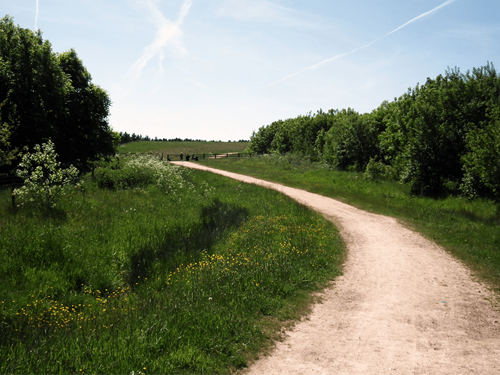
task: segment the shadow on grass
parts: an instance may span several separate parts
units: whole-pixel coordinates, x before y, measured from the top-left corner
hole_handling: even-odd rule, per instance
[[[248,209],[225,203],[215,198],[211,205],[202,208],[199,222],[182,226],[178,225],[165,233],[162,243],[158,246],[150,246],[142,248],[131,258],[131,270],[128,282],[133,286],[139,278],[142,279],[147,276],[152,266],[157,262],[166,263],[171,256],[181,253],[190,256],[191,261],[195,262],[201,259],[201,253],[204,251],[210,252],[216,241],[223,235],[226,230],[242,225],[249,214]]]
[[[464,209],[457,210],[446,210],[447,213],[463,217],[464,218],[473,222],[478,222],[489,225],[500,225],[500,212],[497,210],[496,214],[488,215],[481,215],[477,213]]]
[[[68,215],[66,211],[62,209],[56,207],[52,208],[41,208],[36,206],[32,204],[27,204],[24,206],[13,206],[9,204],[8,206],[5,206],[5,211],[9,215],[14,217],[19,215],[30,216],[37,216],[44,220],[52,220],[63,223],[68,221]]]

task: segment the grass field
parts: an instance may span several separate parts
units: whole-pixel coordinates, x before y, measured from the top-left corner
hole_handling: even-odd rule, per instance
[[[333,171],[322,165],[314,165],[294,156],[265,156],[243,159],[203,160],[205,165],[281,183],[330,197],[369,211],[396,217],[411,227],[432,239],[457,257],[465,262],[484,280],[490,283],[496,290],[500,291],[500,211],[493,202],[481,199],[471,200],[458,197],[449,197],[442,199],[435,199],[410,196],[410,188],[395,181],[379,180],[374,181],[365,179],[363,173]]]
[[[166,142],[160,141],[156,142],[143,141],[133,142],[118,147],[118,153],[131,153],[154,152],[163,153],[166,158],[166,154],[174,155],[178,155],[182,152],[184,155],[189,154],[219,154],[235,152],[243,153],[249,143],[245,142]]]
[[[274,191],[241,183],[209,173],[190,171],[173,166],[162,167],[169,176],[166,186],[155,171],[156,182],[132,188],[134,181],[115,167],[104,173],[96,172],[97,181],[87,176],[80,187],[71,189],[60,199],[56,210],[44,214],[31,205],[12,210],[9,189],[0,192],[0,373],[26,373],[187,374],[228,374],[259,354],[279,333],[280,328],[306,311],[310,292],[338,275],[343,256],[343,245],[334,226],[320,216]],[[100,189],[97,183],[112,183],[125,189]],[[115,183],[119,178],[127,178],[127,185]],[[142,164],[141,172],[146,174],[147,168]],[[126,169],[123,159],[119,166]]]

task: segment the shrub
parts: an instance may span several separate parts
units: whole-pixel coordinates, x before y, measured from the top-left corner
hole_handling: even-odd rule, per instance
[[[96,180],[100,188],[105,188],[114,190],[145,186],[149,183],[148,179],[143,179],[141,175],[134,175],[130,170],[124,169],[113,169],[109,167],[104,167],[96,170],[95,173]]]
[[[23,155],[22,160],[16,171],[16,175],[24,180],[24,185],[20,188],[14,190],[14,195],[33,203],[43,210],[53,209],[56,205],[55,201],[58,196],[63,194],[63,186],[73,182],[78,177],[79,171],[72,165],[68,168],[63,170],[59,167],[61,163],[56,161],[57,155],[54,148],[54,142],[50,141],[41,145],[36,144],[34,148],[34,153],[27,153]]]
[[[366,167],[365,173],[364,174],[364,178],[368,180],[372,180],[387,179],[393,178],[393,172],[391,167],[385,164],[380,161],[378,161],[374,158],[370,158],[370,160]]]
[[[192,189],[193,186],[185,178],[190,171],[183,168],[178,168],[156,158],[150,155],[136,155],[123,158],[119,165],[115,167],[106,166],[96,169],[95,176],[97,183],[100,188],[116,189],[139,188],[143,188],[151,184],[156,186],[156,188],[163,192],[174,192],[178,189]]]

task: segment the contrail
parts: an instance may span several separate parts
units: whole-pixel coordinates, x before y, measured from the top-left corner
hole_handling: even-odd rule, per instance
[[[37,31],[37,23],[39,11],[39,0],[36,0],[36,10],[35,25],[35,31]]]
[[[417,20],[433,13],[441,8],[442,8],[458,0],[449,0],[444,3],[436,7],[431,10],[420,15],[407,22],[394,30],[390,32],[382,37],[383,38],[390,35],[395,32],[412,23]]]
[[[346,56],[368,47],[374,43],[396,32],[419,19],[429,15],[442,8],[458,0],[449,0],[444,3],[414,18],[402,25],[388,33],[376,39],[365,45],[356,48],[348,52],[341,54],[335,56],[322,61],[314,65],[305,68],[301,70],[287,76],[279,80],[265,86],[261,87],[261,89],[269,87],[309,70],[313,70],[324,64],[329,62]]]
[[[148,1],[147,6],[153,17],[153,22],[157,25],[158,29],[155,39],[151,44],[144,48],[144,54],[129,68],[129,74],[133,76],[134,81],[140,77],[145,66],[153,57],[158,56],[160,60],[160,66],[164,56],[162,49],[168,41],[175,37],[179,37],[182,33],[180,27],[183,21],[187,15],[192,4],[192,0],[185,0],[182,5],[179,14],[178,20],[174,23],[165,18],[159,9],[150,1]],[[185,50],[181,43],[176,43],[175,46],[181,52],[185,52]]]

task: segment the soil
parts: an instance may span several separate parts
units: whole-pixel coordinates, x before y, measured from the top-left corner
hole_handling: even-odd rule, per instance
[[[301,190],[191,163],[175,163],[188,167],[206,170],[245,182],[275,189],[321,213],[337,225],[347,246],[348,254],[343,274],[321,293],[322,302],[313,306],[312,313],[294,327],[269,355],[263,356],[244,370],[244,374],[433,374],[500,374],[500,324],[499,299],[487,286],[476,280],[470,270],[441,248],[421,235],[408,229],[393,218],[366,212],[335,200]]]

